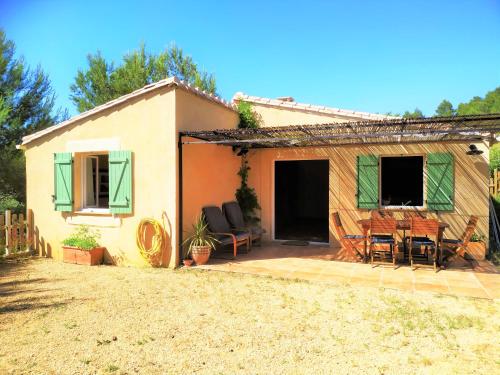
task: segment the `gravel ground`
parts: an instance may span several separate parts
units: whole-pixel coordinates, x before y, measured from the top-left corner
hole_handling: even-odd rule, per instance
[[[91,267],[64,264],[43,258],[0,263],[0,373],[13,374],[186,374],[190,373],[211,374],[355,374],[434,374],[463,373],[500,374],[500,302],[422,293],[409,293],[328,283],[281,280],[247,275],[189,270],[140,269],[105,266]]]

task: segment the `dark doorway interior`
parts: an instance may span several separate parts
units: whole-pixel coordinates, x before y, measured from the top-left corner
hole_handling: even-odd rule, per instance
[[[328,212],[329,206],[329,160],[301,160],[299,161],[276,161],[275,166],[275,238],[279,240],[304,240],[314,242],[329,242]]]
[[[423,171],[424,161],[422,156],[406,156],[402,157],[381,157],[381,197],[383,206],[423,206],[423,202],[424,198],[423,193]]]

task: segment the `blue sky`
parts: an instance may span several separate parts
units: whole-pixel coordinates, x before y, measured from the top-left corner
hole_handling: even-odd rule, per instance
[[[500,0],[446,1],[216,1],[212,2],[172,1],[51,1],[0,0],[0,25],[31,65],[40,64],[49,75],[58,96],[57,103],[73,114],[77,112],[69,99],[69,88],[78,69],[86,67],[86,54],[100,50],[106,58],[118,62],[123,54],[138,47],[144,41],[149,50],[157,53],[174,41],[201,66],[216,75],[219,93],[228,100],[238,91],[264,97],[293,96],[297,101],[372,112],[401,112],[418,107],[429,116],[443,98],[447,98],[455,104],[485,93],[500,85]]]

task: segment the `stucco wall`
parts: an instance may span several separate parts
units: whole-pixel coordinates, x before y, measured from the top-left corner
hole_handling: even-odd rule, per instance
[[[192,223],[201,212],[201,208],[206,205],[216,205],[220,207],[223,202],[235,199],[235,192],[241,182],[237,174],[241,160],[235,154],[230,147],[203,144],[199,145],[188,144],[183,146],[183,224],[184,238],[191,230]],[[235,128],[239,120],[238,114],[234,111],[193,96],[188,93],[178,90],[176,104],[177,112],[177,127],[179,131],[210,129]]]
[[[168,220],[175,221],[176,207],[171,198],[175,193],[175,182],[164,171],[175,170],[175,141],[170,141],[175,135],[174,91],[167,88],[158,93],[151,93],[96,115],[82,122],[67,127],[33,142],[29,144],[25,152],[27,173],[27,206],[33,210],[38,239],[37,247],[40,252],[58,259],[62,258],[61,241],[74,230],[76,223],[88,224],[99,228],[102,237],[100,242],[108,251],[107,261],[123,265],[145,265],[136,248],[135,235],[137,225],[142,217],[153,217],[159,219],[164,215]],[[93,140],[92,144],[98,144],[98,140],[111,138],[118,140],[120,150],[132,150],[133,182],[133,213],[129,215],[105,215],[69,213],[55,212],[51,197],[53,193],[53,153],[70,151],[68,142],[74,141]],[[78,169],[74,168],[73,178],[75,207],[78,208],[78,198],[81,187]],[[174,260],[171,254],[172,249],[170,245],[166,250],[164,260],[167,264]]]
[[[256,189],[262,209],[261,214],[262,225],[267,230],[266,239],[271,239],[273,235],[274,189],[274,160],[325,159],[330,161],[329,188],[329,212],[339,211],[344,225],[349,233],[362,233],[356,221],[362,218],[368,218],[370,214],[367,210],[356,209],[356,156],[364,154],[389,155],[401,155],[424,154],[435,152],[452,152],[455,158],[455,208],[453,212],[442,212],[437,215],[439,219],[450,224],[450,228],[446,230],[445,236],[451,238],[457,238],[462,234],[469,216],[473,214],[480,217],[477,233],[488,237],[489,196],[488,191],[489,176],[488,171],[488,152],[486,144],[476,144],[486,152],[479,156],[467,156],[465,152],[469,144],[445,143],[440,144],[434,143],[418,145],[394,145],[351,147],[322,148],[282,149],[253,150],[249,154],[249,158],[252,169],[249,180],[251,185]],[[338,245],[334,228],[330,219],[330,244]],[[402,217],[402,212],[398,211],[395,216]],[[401,180],[400,185],[404,186],[405,181]],[[430,213],[429,218],[436,215]]]
[[[294,125],[315,124],[338,123],[353,121],[361,120],[361,119],[339,116],[328,114],[320,113],[316,111],[308,111],[300,109],[294,109],[282,108],[274,106],[266,105],[259,103],[251,103],[254,111],[256,113],[261,117],[262,121],[261,127]]]
[[[38,252],[62,260],[61,241],[75,229],[77,224],[87,224],[99,229],[101,233],[101,244],[107,248],[107,261],[120,265],[146,265],[137,250],[135,237],[137,226],[142,218],[151,217],[163,221],[168,236],[167,245],[164,250],[163,265],[174,266],[178,264],[178,131],[209,128],[227,128],[236,126],[238,115],[231,109],[181,89],[163,88],[130,101],[52,133],[28,144],[25,151],[27,175],[27,207],[33,210],[38,239],[36,245]],[[104,144],[118,144],[119,149],[132,151],[133,214],[121,215],[79,213],[81,198],[81,170],[79,160],[80,154],[75,154],[73,173],[75,212],[63,213],[54,210],[52,200],[53,188],[53,153],[67,152],[84,143],[85,151],[95,151]],[[206,188],[199,190],[199,186],[190,183],[185,192],[187,204],[185,226],[189,227],[202,204],[211,203],[219,204],[222,200],[233,199],[237,183],[235,176],[239,160],[233,156],[230,148],[195,146],[186,151],[186,174],[190,181],[204,181],[217,187],[212,191]],[[217,171],[218,177],[208,171]],[[227,181],[221,186],[220,181]]]

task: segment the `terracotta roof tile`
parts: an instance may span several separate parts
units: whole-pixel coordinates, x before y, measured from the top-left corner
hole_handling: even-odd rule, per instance
[[[311,112],[336,115],[348,118],[356,119],[373,120],[396,119],[400,117],[351,110],[315,105],[304,103],[292,102],[247,95],[241,92],[237,92],[233,98],[233,102],[244,101],[252,103],[268,105],[269,106],[285,108],[291,108]]]

